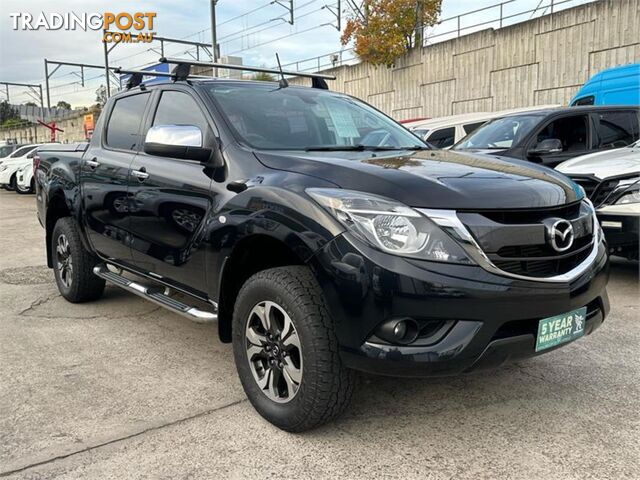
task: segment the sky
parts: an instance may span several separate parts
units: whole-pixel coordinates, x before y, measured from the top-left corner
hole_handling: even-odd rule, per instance
[[[153,30],[159,36],[211,43],[210,0],[143,0],[136,2],[116,0],[0,0],[0,81],[24,83],[44,84],[44,59],[104,65],[104,57],[100,31],[25,31],[12,29],[11,13],[27,12],[37,17],[40,13],[95,12],[157,12]],[[217,10],[218,38],[222,55],[240,56],[246,65],[275,67],[275,52],[279,54],[283,65],[307,59],[312,59],[286,68],[291,69],[312,69],[318,65],[315,57],[322,56],[320,65],[328,64],[329,58],[327,54],[350,48],[341,46],[334,16],[330,9],[336,7],[337,0],[294,0],[294,25],[287,24],[288,13],[285,8],[271,0],[218,0]],[[85,69],[85,87],[80,84],[79,69],[72,67],[61,67],[50,79],[51,105],[63,100],[75,107],[94,104],[96,88],[105,83],[103,71],[96,69]],[[139,68],[156,62],[160,55],[157,51],[150,51],[150,47],[160,48],[156,43],[151,45],[120,44],[114,48],[109,57],[110,65],[128,68]],[[441,20],[498,3],[498,0],[443,0]],[[548,4],[550,0],[514,0],[503,7],[505,15],[535,8],[540,4]],[[463,17],[461,23],[463,27],[495,19],[499,13],[497,7]],[[34,100],[23,87],[11,87],[9,92],[11,103],[23,103]],[[174,44],[165,46],[165,55],[189,58],[188,46]],[[446,33],[454,29],[458,21],[450,20],[430,30],[431,34]],[[565,8],[589,1],[585,0],[573,0],[560,7]],[[350,13],[346,0],[342,0],[344,17]],[[0,100],[6,100],[5,88],[0,84]],[[528,19],[529,14],[512,19],[511,23]],[[353,54],[346,50],[343,59],[353,58]],[[281,0],[285,5],[289,0]]]

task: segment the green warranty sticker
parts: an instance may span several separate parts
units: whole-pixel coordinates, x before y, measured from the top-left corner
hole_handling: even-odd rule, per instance
[[[535,352],[541,351],[563,343],[571,341],[582,336],[584,332],[587,310],[586,306],[574,311],[540,320],[539,324]]]

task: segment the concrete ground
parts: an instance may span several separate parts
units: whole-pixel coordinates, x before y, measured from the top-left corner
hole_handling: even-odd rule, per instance
[[[456,378],[421,380],[361,376],[351,407],[340,420],[308,434],[293,435],[277,430],[252,411],[236,376],[231,347],[217,341],[215,325],[197,325],[112,287],[100,301],[82,305],[69,305],[58,295],[51,272],[45,267],[43,232],[36,219],[34,197],[0,191],[0,477],[32,479],[57,478],[361,478],[439,478],[601,479],[640,478],[640,302],[637,266],[619,261],[613,265],[610,287],[612,314],[595,334],[549,354],[491,372]]]

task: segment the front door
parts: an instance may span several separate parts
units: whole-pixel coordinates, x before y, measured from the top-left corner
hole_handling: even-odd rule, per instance
[[[140,145],[142,122],[147,105],[151,97],[150,93],[141,93],[117,99],[109,113],[105,112],[108,118],[100,132],[95,132],[98,136],[84,155],[81,167],[81,191],[85,212],[84,219],[87,236],[95,251],[103,257],[122,263],[129,263],[131,259],[131,251],[129,245],[127,195],[129,171],[136,152]]]
[[[528,159],[552,168],[569,159],[588,153],[591,149],[591,128],[589,115],[585,114],[577,114],[557,118],[545,124],[533,137],[527,149],[528,151],[534,148],[543,140],[554,139],[559,139],[563,147],[561,152],[540,155],[529,155]]]
[[[204,221],[212,207],[211,184],[211,172],[200,162],[149,155],[141,151],[135,158],[131,167],[128,198],[133,265],[138,269],[177,287],[198,294],[206,293],[205,250],[203,245]],[[188,91],[166,89],[161,91],[150,126],[163,125],[190,125],[199,127],[205,138],[210,129],[203,110]]]

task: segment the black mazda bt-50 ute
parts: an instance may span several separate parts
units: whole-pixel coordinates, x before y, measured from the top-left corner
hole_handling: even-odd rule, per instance
[[[558,172],[528,162],[432,149],[379,111],[354,98],[325,90],[326,84],[314,76],[314,89],[280,83],[196,78],[176,74],[171,82],[134,86],[109,98],[89,144],[43,146],[34,160],[39,220],[46,229],[47,258],[62,296],[71,302],[97,300],[108,282],[197,321],[217,321],[220,341],[232,342],[237,371],[249,400],[263,417],[285,431],[304,431],[332,419],[345,408],[353,391],[353,370],[400,376],[432,376],[460,374],[551,351],[595,330],[608,314],[608,260],[602,232],[582,189]]]

